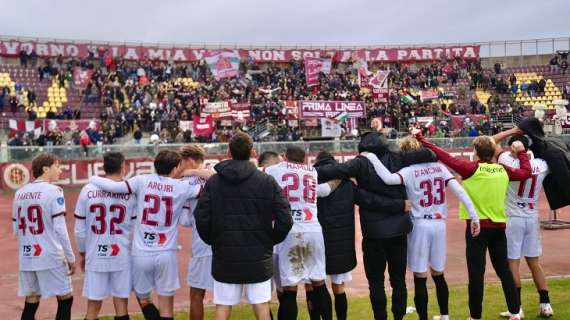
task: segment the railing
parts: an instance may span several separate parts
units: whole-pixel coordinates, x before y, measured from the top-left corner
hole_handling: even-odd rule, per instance
[[[152,43],[100,41],[71,39],[60,39],[14,36],[0,36],[0,40],[10,40],[44,42],[57,43],[85,43],[97,45],[155,46],[161,48],[180,48],[184,47],[202,49],[210,49],[229,48],[236,49],[240,48],[247,49],[266,49],[270,48],[283,49],[290,49],[301,48],[312,49],[316,48],[329,49],[347,49],[387,48],[442,47],[470,45],[480,45],[480,55],[483,58],[517,56],[536,56],[555,53],[560,50],[565,51],[570,49],[570,37],[543,38],[535,39],[472,42],[454,43],[409,44],[396,44],[392,45],[386,44],[354,46],[349,46],[338,44],[323,43],[303,44],[271,44],[259,45],[228,43],[164,43],[158,42]]]
[[[170,144],[156,145],[152,144],[142,145],[133,144],[135,145],[107,145],[89,146],[86,154],[83,147],[79,146],[23,147],[2,147],[0,151],[0,162],[10,162],[29,161],[42,152],[46,152],[54,154],[64,160],[97,159],[101,158],[102,154],[106,152],[122,152],[127,158],[146,157],[151,157],[157,154],[161,150],[177,150],[185,144]],[[337,140],[333,141],[309,141],[287,142],[270,142],[256,143],[255,148],[258,154],[267,151],[272,151],[280,153],[284,153],[288,145],[297,145],[303,148],[306,152],[315,154],[321,151],[327,151],[333,153],[352,153],[357,151],[359,140]],[[473,138],[467,137],[451,138],[430,139],[436,144],[447,149],[466,148],[470,148]],[[228,145],[225,143],[214,143],[212,144],[200,144],[205,148],[208,155],[212,156],[225,157],[228,153]],[[565,142],[570,143],[570,135],[560,136]],[[397,140],[392,140],[392,142],[397,142]]]

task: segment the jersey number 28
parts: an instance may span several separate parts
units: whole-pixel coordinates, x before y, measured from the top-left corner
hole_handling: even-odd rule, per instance
[[[299,176],[294,173],[287,173],[282,176],[282,181],[288,184],[282,189],[287,199],[291,202],[296,202],[300,201],[299,197],[290,194],[291,190],[292,191],[298,190],[300,186]],[[302,191],[303,193],[303,200],[307,203],[315,203],[316,199],[316,183],[315,178],[311,175],[304,175],[302,179],[303,187]]]

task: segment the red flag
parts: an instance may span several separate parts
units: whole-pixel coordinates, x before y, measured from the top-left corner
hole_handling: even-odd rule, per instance
[[[315,86],[319,84],[319,78],[321,70],[322,70],[323,64],[322,60],[318,58],[307,57],[305,58],[304,59],[305,69],[306,81],[308,86]]]
[[[206,117],[201,117],[198,115],[194,115],[193,118],[193,131],[196,136],[201,136],[208,137],[213,133],[214,129],[214,124],[213,119],[211,115],[207,115]]]
[[[92,75],[95,71],[91,69],[83,69],[80,67],[74,67],[73,71],[73,75],[74,83],[76,87],[85,88],[91,79]]]

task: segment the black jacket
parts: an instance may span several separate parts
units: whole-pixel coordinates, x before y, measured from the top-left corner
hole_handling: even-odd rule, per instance
[[[561,208],[570,204],[570,189],[568,186],[570,183],[570,153],[566,144],[556,138],[550,137],[545,137],[540,121],[535,118],[526,118],[518,126],[523,132],[531,138],[532,142],[530,148],[533,152],[535,157],[543,159],[547,162],[550,172],[546,177],[543,183],[545,192],[551,209],[554,210]]]
[[[340,274],[348,272],[356,268],[357,262],[355,248],[355,228],[354,205],[357,204],[363,207],[373,209],[378,208],[393,209],[396,214],[404,207],[404,199],[389,199],[366,191],[358,187],[350,180],[342,180],[341,184],[328,196],[324,198],[318,198],[317,202],[318,212],[318,218],[323,230],[326,258],[326,274]],[[324,166],[333,166],[339,164],[333,159],[325,159],[315,163],[314,166],[318,170]],[[327,182],[319,178],[319,183]]]
[[[273,178],[260,171],[249,161],[228,160],[221,162],[214,167],[217,173],[208,180],[198,202],[197,208],[194,213],[198,232],[203,241],[212,246],[213,255],[212,270],[212,277],[219,282],[241,284],[262,282],[271,278],[273,274],[273,246],[283,241],[293,225],[289,204],[282,194],[281,189]]]
[[[405,235],[411,231],[412,223],[409,214],[404,212],[404,200],[407,199],[405,188],[401,186],[388,186],[377,176],[373,166],[366,157],[359,156],[343,164],[329,166],[317,167],[319,178],[325,181],[339,178],[344,179],[352,177],[356,178],[359,188],[382,197],[387,200],[382,202],[385,206],[380,206],[371,203],[371,197],[367,196],[361,197],[357,201],[360,207],[360,220],[363,237],[372,239],[389,238]],[[400,152],[382,135],[375,132],[364,134],[358,146],[359,152],[367,151],[376,154],[382,163],[392,172],[396,172],[406,166],[418,163],[436,161],[435,155],[427,149],[413,152]]]
[[[355,268],[357,264],[355,246],[355,222],[354,211],[355,187],[351,180],[343,180],[339,186],[328,197],[322,198],[318,198],[317,203],[318,211],[318,220],[322,227],[325,245],[326,263],[326,274],[340,274],[348,272]],[[317,169],[323,166],[337,164],[333,159],[327,159],[313,164]],[[319,183],[326,182],[319,179]]]

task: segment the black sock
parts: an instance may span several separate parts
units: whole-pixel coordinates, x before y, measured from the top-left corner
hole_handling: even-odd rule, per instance
[[[160,317],[160,320],[174,320],[174,318],[172,317]]]
[[[522,288],[520,287],[515,288],[517,289],[518,300],[521,305],[522,305],[521,294]]]
[[[346,320],[347,318],[347,298],[346,293],[342,293],[340,294],[336,294],[334,295],[335,301],[335,310],[337,317],[338,320]]]
[[[427,283],[427,278],[422,278],[414,277],[415,295],[414,300],[417,312],[420,320],[427,320],[428,312],[427,308],[428,304],[428,295],[426,281]]]
[[[62,300],[58,300],[58,306],[56,315],[55,320],[70,320],[71,318],[71,310],[73,302],[73,297],[70,297],[70,298]]]
[[[141,308],[143,309],[142,310],[145,320],[160,320],[160,316],[159,311],[154,304],[150,303]]]
[[[281,302],[279,308],[279,320],[296,320],[298,315],[298,311],[297,304],[296,300],[297,292],[293,291],[284,291],[281,298]]]
[[[449,303],[449,289],[443,274],[436,276],[432,276],[433,281],[434,280],[436,288],[436,293],[439,307],[441,315],[449,315],[448,305]]]
[[[539,295],[540,299],[539,302],[542,303],[550,303],[549,295],[549,291],[547,290],[538,290]]]
[[[130,319],[129,315],[124,315],[122,316],[116,316],[115,315],[114,320],[128,320]]]
[[[321,316],[323,320],[332,320],[332,300],[330,295],[327,289],[326,285],[322,285],[313,288],[314,296],[315,306]]]
[[[35,303],[31,303],[25,302],[25,305],[21,316],[21,320],[34,320],[36,312],[39,306],[39,302]]]
[[[306,292],[306,297],[308,313],[309,313],[310,320],[320,320],[320,315],[319,311],[316,307],[315,295],[314,291],[311,290]]]

